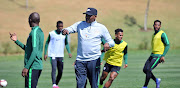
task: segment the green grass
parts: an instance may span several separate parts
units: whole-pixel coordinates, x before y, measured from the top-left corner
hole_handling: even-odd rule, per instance
[[[114,81],[111,87],[112,88],[140,88],[144,85],[145,75],[142,71],[145,62],[149,56],[150,55],[150,51],[129,51],[128,62],[128,68],[126,69],[121,68],[121,70],[118,76]],[[179,88],[180,86],[179,82],[180,82],[180,66],[179,62],[180,62],[179,56],[180,50],[170,50],[166,56],[166,62],[163,64],[161,64],[153,70],[154,75],[162,79],[161,86],[161,88]],[[15,56],[16,55],[12,56],[0,56],[0,79],[4,79],[8,81],[8,85],[7,88],[23,88],[24,86],[24,79],[21,75],[21,72],[23,68],[23,55]],[[59,84],[61,88],[75,88],[76,86],[76,81],[75,77],[74,68],[72,64],[75,60],[75,54],[73,54],[73,58],[67,58],[67,54],[64,56],[66,56],[64,60],[64,72],[60,83]],[[47,61],[43,61],[44,68],[40,77],[38,85],[38,88],[50,88],[52,87],[51,82],[51,75],[50,77],[51,71],[51,66],[48,58],[48,60]],[[151,79],[148,87],[151,88],[155,88],[155,84]],[[87,88],[91,88],[90,87],[88,82]],[[108,78],[104,81],[107,81],[109,77],[108,75]]]

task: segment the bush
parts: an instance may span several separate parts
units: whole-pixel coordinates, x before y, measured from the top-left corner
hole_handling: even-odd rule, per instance
[[[147,50],[148,48],[148,42],[147,38],[144,38],[143,41],[142,40],[138,47],[139,50]]]
[[[24,49],[22,49],[18,46],[16,46],[16,50],[15,53],[17,54],[25,52],[22,50]]]
[[[6,55],[11,51],[10,44],[9,42],[5,42],[7,43],[3,43],[2,46],[4,48],[2,53],[5,55]]]

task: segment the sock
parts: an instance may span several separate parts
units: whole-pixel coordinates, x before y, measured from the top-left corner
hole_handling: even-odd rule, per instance
[[[53,86],[58,86],[55,84],[53,84]]]

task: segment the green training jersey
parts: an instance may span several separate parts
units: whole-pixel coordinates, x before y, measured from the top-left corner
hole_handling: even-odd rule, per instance
[[[24,67],[28,69],[31,69],[29,68],[34,69],[41,70],[43,68],[42,63],[42,58],[43,46],[44,38],[44,34],[40,27],[38,26],[34,26],[36,27],[32,27],[32,29],[27,40],[26,45],[22,44],[21,42],[17,40],[17,41],[14,42],[19,46],[24,50],[25,50],[24,63]]]

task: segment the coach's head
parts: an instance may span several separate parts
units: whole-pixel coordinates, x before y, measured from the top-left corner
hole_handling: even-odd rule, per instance
[[[86,14],[85,19],[86,17],[86,22],[89,23],[90,23],[94,22],[97,16],[97,10],[94,8],[88,8],[86,12],[82,14]]]

